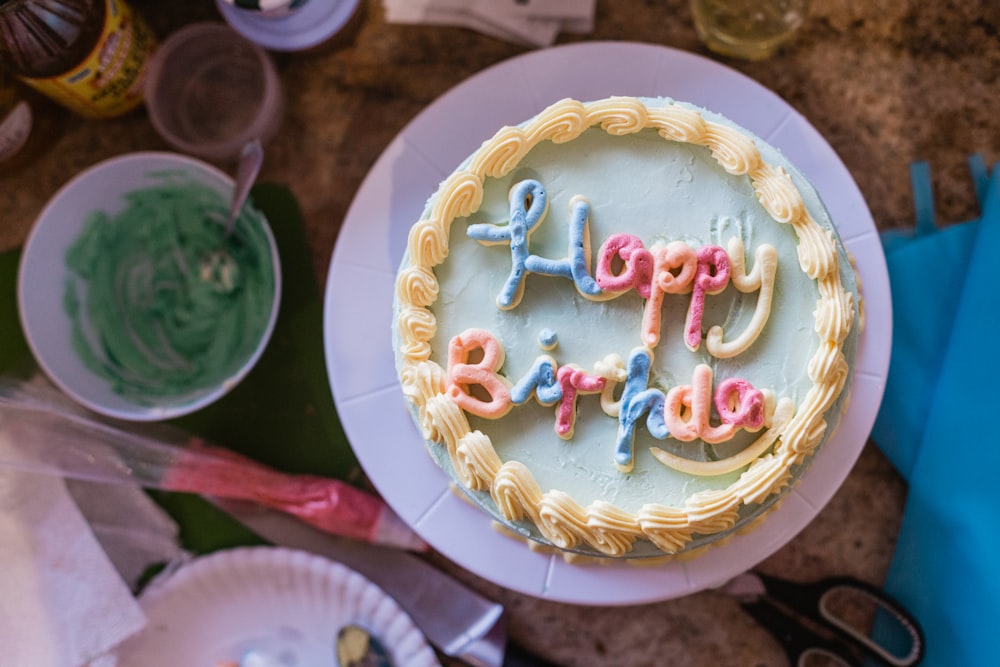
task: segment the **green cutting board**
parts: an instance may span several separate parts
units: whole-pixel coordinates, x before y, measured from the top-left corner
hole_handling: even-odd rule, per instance
[[[282,288],[280,311],[270,342],[253,370],[232,391],[209,407],[169,422],[212,443],[232,449],[281,470],[334,477],[360,484],[363,476],[337,416],[326,372],[322,325],[322,299],[313,268],[312,257],[299,206],[289,189],[277,184],[263,183],[256,185],[251,194],[254,204],[266,215],[276,240],[281,260]],[[234,545],[260,543],[254,536],[198,496],[151,491],[152,496],[179,522],[183,547],[201,553]],[[27,376],[36,366],[21,329],[16,300],[16,281],[20,250],[0,254],[0,373]]]

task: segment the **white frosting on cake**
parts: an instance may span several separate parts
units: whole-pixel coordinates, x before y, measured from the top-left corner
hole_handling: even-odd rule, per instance
[[[844,397],[845,377],[822,383],[816,365],[842,364],[854,354],[856,284],[842,248],[834,244],[830,219],[814,189],[772,148],[715,114],[667,100],[621,98],[579,106],[594,116],[610,108],[625,119],[620,135],[615,122],[571,130],[565,140],[548,125],[546,140],[528,137],[529,148],[495,168],[483,167],[486,158],[500,153],[507,127],[455,173],[483,172],[480,197],[443,204],[440,193],[464,191],[447,183],[429,205],[411,238],[397,288],[397,359],[405,390],[428,439],[431,453],[495,517],[526,535],[568,549],[592,547],[607,555],[663,555],[709,542],[759,515],[785,488],[802,461],[832,431],[795,440],[802,453],[789,452],[757,491],[745,464],[722,474],[690,474],[661,463],[672,456],[701,463],[736,456],[754,444],[769,452],[768,427],[752,432],[740,428],[731,440],[715,444],[654,438],[641,418],[635,427],[634,463],[626,473],[614,456],[619,420],[602,410],[600,395],[579,394],[571,437],[557,435],[555,407],[531,399],[494,420],[446,408],[450,425],[427,403],[446,400],[449,341],[471,329],[485,330],[501,344],[505,355],[499,374],[516,384],[543,354],[560,366],[575,364],[594,376],[612,354],[625,361],[642,342],[644,299],[634,290],[613,298],[584,296],[567,277],[527,274],[521,300],[511,307],[497,307],[513,263],[510,243],[485,244],[469,236],[469,225],[505,226],[511,217],[510,188],[531,179],[541,184],[549,201],[545,217],[529,235],[530,254],[551,259],[567,258],[572,204],[582,196],[589,205],[590,275],[594,275],[599,248],[612,235],[626,233],[639,238],[646,249],[680,241],[695,249],[714,245],[734,251],[734,238],[744,246],[748,274],[754,269],[758,248],[772,246],[777,256],[772,306],[759,336],[732,356],[711,353],[703,334],[720,325],[726,342],[750,328],[762,290],[741,293],[730,283],[719,295],[706,294],[701,343],[694,352],[684,343],[685,318],[692,300],[691,294],[665,294],[660,314],[659,342],[653,346],[649,386],[663,390],[690,384],[699,364],[711,367],[715,387],[726,378],[741,378],[769,395],[769,417],[783,398],[791,402],[806,430],[837,419]],[[661,107],[696,125],[690,140],[671,140],[678,131],[628,114]],[[446,206],[461,206],[471,213],[451,221],[444,249],[426,238]],[[651,536],[659,549],[633,548],[632,539]],[[830,406],[816,420],[797,412],[819,405]],[[787,193],[779,179],[789,179],[801,198],[784,201]],[[538,116],[543,119],[580,104],[564,102]],[[658,540],[656,527],[663,523],[679,526]],[[532,496],[517,507],[506,507],[509,497]],[[766,191],[773,177],[782,185],[775,195]],[[835,394],[823,400],[817,397],[820,385]],[[821,294],[818,278],[832,281]]]

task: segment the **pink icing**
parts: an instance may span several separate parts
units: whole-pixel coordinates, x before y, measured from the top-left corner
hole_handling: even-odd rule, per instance
[[[206,494],[225,498],[251,501],[289,513],[326,532],[368,541],[377,541],[379,523],[389,511],[382,500],[376,496],[339,480],[309,475],[291,475],[270,468],[230,450],[208,445],[198,439],[193,439],[187,448],[179,449],[174,462],[165,474],[162,482],[163,488],[174,491]]]
[[[654,261],[654,271],[651,283],[651,292],[644,309],[641,335],[642,341],[653,348],[659,343],[661,327],[661,312],[664,293],[681,294],[686,293],[695,277],[697,268],[697,256],[694,250],[685,243],[677,241],[662,247],[655,247],[652,253]],[[674,270],[680,271],[675,275]]]
[[[451,339],[448,348],[447,391],[449,398],[465,411],[485,418],[496,419],[506,415],[513,407],[508,383],[497,372],[504,362],[504,352],[499,342],[487,331],[480,329],[469,329]],[[471,393],[473,387],[479,386],[489,395],[489,400],[482,400]],[[482,350],[482,359],[475,363],[468,364],[471,354]]]
[[[715,406],[721,420],[726,423],[756,431],[763,426],[765,417],[765,402],[763,392],[755,388],[747,380],[735,378],[728,378],[720,383],[715,394]],[[736,408],[730,409],[730,400],[735,394]]]
[[[765,404],[763,392],[755,388],[745,379],[729,378],[720,383],[714,394],[714,403],[723,424],[715,426],[710,424],[712,397],[712,370],[708,365],[700,364],[695,368],[692,384],[676,386],[667,393],[664,410],[664,420],[672,436],[682,441],[691,441],[699,438],[709,443],[719,443],[731,439],[738,428],[756,430],[764,426]],[[738,406],[734,409],[730,409],[730,399],[735,392]]]
[[[700,364],[694,370],[692,385],[682,385],[673,388],[667,393],[664,410],[664,420],[672,436],[682,441],[691,441],[699,438],[709,443],[717,443],[730,439],[736,430],[735,426],[726,423],[714,427],[710,423],[710,411],[712,399],[712,370],[708,365]]]
[[[650,296],[654,264],[652,253],[646,249],[639,238],[625,233],[617,233],[609,237],[600,249],[596,271],[596,281],[603,291],[611,293],[622,293],[634,288],[641,297],[646,298]],[[625,263],[620,274],[614,274],[612,268],[616,255]]]
[[[700,248],[697,252],[697,267],[693,282],[691,300],[689,307],[685,333],[685,344],[693,351],[699,348],[701,337],[701,325],[704,314],[706,294],[717,294],[726,288],[730,279],[730,263],[728,255],[723,247],[713,245]]]
[[[599,393],[605,388],[606,378],[599,376],[589,375],[582,369],[568,365],[560,367],[557,371],[557,379],[563,392],[557,410],[556,432],[560,437],[567,438],[571,436],[574,428],[577,409],[577,398],[579,393]]]

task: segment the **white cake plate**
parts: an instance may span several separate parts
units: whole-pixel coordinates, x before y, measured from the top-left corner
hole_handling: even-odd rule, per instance
[[[891,335],[891,307],[887,268],[874,222],[856,183],[831,147],[805,119],[778,96],[746,76],[707,58],[665,47],[619,42],[598,42],[557,47],[520,56],[486,69],[447,92],[416,117],[385,150],[359,189],[345,219],[332,258],[325,295],[324,334],[328,370],[337,410],[361,465],[385,500],[433,547],[464,568],[492,582],[523,593],[563,602],[596,605],[638,604],[681,596],[717,585],[761,562],[789,541],[815,517],[846,478],[866,442],[878,411],[888,370]],[[586,101],[613,95],[666,96],[719,112],[778,147],[816,186],[856,263],[863,288],[867,323],[860,338],[849,406],[835,435],[825,444],[797,486],[760,527],[687,562],[672,562],[656,567],[570,565],[558,556],[535,553],[522,543],[494,531],[486,514],[449,491],[449,479],[432,461],[406,407],[397,378],[391,341],[392,306],[395,274],[405,249],[408,230],[441,180],[503,125],[517,124],[566,96]]]

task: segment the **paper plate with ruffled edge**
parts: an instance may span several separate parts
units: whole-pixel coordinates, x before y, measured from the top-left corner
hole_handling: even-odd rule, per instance
[[[149,621],[143,631],[123,644],[118,653],[118,667],[175,667],[182,665],[214,667],[227,662],[236,663],[251,650],[270,657],[276,664],[292,666],[336,665],[335,640],[339,629],[347,624],[359,624],[382,642],[397,665],[432,667],[439,665],[435,654],[409,616],[383,591],[360,574],[336,562],[300,551],[276,547],[247,547],[217,552],[194,560],[166,578],[153,583],[139,599]]]

